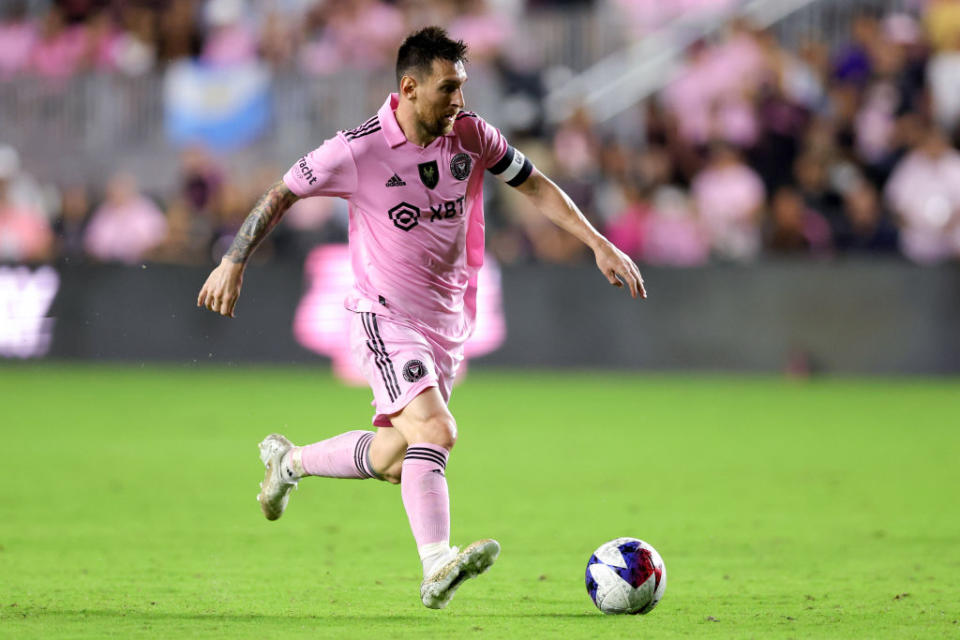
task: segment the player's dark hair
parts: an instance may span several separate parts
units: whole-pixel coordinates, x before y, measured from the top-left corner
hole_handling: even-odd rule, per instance
[[[461,40],[454,41],[450,38],[444,29],[436,26],[428,26],[408,36],[399,48],[396,70],[396,76],[398,87],[403,75],[409,75],[413,72],[421,76],[430,74],[434,59],[447,60],[453,62],[467,62],[467,45]]]

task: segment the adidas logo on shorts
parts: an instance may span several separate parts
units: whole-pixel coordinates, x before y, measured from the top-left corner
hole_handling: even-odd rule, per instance
[[[406,186],[406,182],[401,179],[396,173],[386,182],[386,187],[393,187]]]

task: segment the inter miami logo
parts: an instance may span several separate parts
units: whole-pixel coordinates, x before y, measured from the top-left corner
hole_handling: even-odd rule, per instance
[[[422,163],[418,165],[420,178],[425,186],[431,189],[435,188],[439,181],[439,173],[438,166],[436,161],[431,161],[426,163]]]
[[[450,167],[452,175],[458,180],[464,180],[469,176],[471,168],[471,157],[465,153],[457,153],[451,160]]]
[[[420,215],[420,208],[405,202],[402,202],[389,210],[389,216],[395,226],[402,230],[407,231],[417,226]]]
[[[419,380],[425,376],[427,372],[426,368],[422,361],[418,360],[410,360],[403,366],[402,373],[403,376],[406,381],[412,383]]]

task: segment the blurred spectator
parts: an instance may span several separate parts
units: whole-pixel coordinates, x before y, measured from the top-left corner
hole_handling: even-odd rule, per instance
[[[257,52],[257,45],[254,32],[246,22],[248,8],[245,0],[209,0],[204,7],[204,16],[209,30],[206,36],[201,57],[202,61],[212,66],[227,66],[243,64],[255,60]]]
[[[802,46],[799,55],[795,55],[781,46],[772,31],[767,31],[756,34],[757,42],[762,49],[769,76],[763,84],[777,87],[779,91],[790,103],[809,110],[819,109],[823,104],[825,98],[824,77],[823,69],[827,64],[823,44],[816,41],[806,41]]]
[[[794,164],[794,176],[797,192],[803,200],[805,206],[823,217],[835,231],[842,226],[843,217],[841,196],[833,189],[829,179],[830,162],[827,156],[810,152],[801,155]]]
[[[950,147],[943,132],[935,126],[930,126],[918,145],[898,164],[886,186],[886,196],[901,225],[901,250],[911,259],[920,263],[932,263],[960,255],[960,167],[960,153]]]
[[[709,239],[701,227],[689,198],[685,192],[676,186],[668,185],[654,189],[646,225],[640,257],[645,262],[651,264],[682,267],[691,267],[706,263],[710,253]]]
[[[293,15],[276,7],[270,7],[267,11],[262,22],[260,37],[260,54],[274,69],[286,68],[293,64],[297,50],[302,46],[302,31],[296,27],[300,24],[301,16]]]
[[[480,63],[491,60],[497,56],[505,43],[513,39],[513,24],[501,13],[494,13],[486,0],[458,0],[457,16],[449,22],[448,30],[452,38],[469,43],[471,63]]]
[[[4,80],[28,69],[32,51],[38,37],[37,29],[34,21],[28,18],[26,10],[27,8],[25,0],[15,1],[0,14],[0,43],[4,43],[0,47],[0,80]]]
[[[202,23],[195,0],[170,0],[165,5],[165,9],[159,13],[158,20],[159,24],[158,35],[158,57],[164,61],[173,61],[199,55],[202,48],[202,34],[199,25]]]
[[[53,240],[51,231],[44,212],[38,208],[18,201],[11,196],[10,188],[19,168],[18,159],[7,146],[8,153],[0,147],[0,262],[36,262],[48,260],[52,257]]]
[[[898,248],[898,231],[887,212],[883,209],[878,193],[872,184],[865,180],[857,179],[844,195],[845,224],[835,235],[835,247],[842,252],[894,253]]]
[[[88,36],[84,23],[68,25],[62,11],[56,5],[44,17],[39,39],[32,50],[31,68],[33,72],[41,76],[51,78],[66,78],[74,75],[86,67],[89,61]]]
[[[929,47],[924,39],[919,23],[914,17],[905,13],[892,13],[885,18],[883,25],[885,39],[901,60],[901,65],[897,72],[896,83],[900,96],[899,116],[908,111],[925,109],[926,71],[929,54]]]
[[[742,162],[738,153],[730,145],[714,144],[711,150],[709,163],[692,182],[692,194],[698,211],[713,250],[718,257],[732,260],[745,261],[756,257],[760,248],[760,217],[763,209],[765,194],[764,186],[756,172]]]
[[[188,146],[180,154],[180,198],[188,208],[191,217],[203,217],[209,219],[213,216],[213,212],[218,208],[224,177],[222,169],[206,149],[199,146]]]
[[[876,16],[869,12],[862,12],[854,17],[851,33],[851,40],[840,47],[833,60],[833,77],[842,83],[857,85],[862,85],[871,78],[874,67],[874,58],[883,47],[880,24]]]
[[[378,69],[395,64],[397,44],[403,37],[405,28],[401,13],[396,8],[378,0],[330,0],[326,3],[315,5],[319,16],[314,19],[317,24],[314,35],[301,51],[300,61],[302,69],[314,75],[328,75],[346,68],[363,69]]]
[[[167,227],[165,236],[161,242],[150,250],[148,256],[151,261],[193,265],[208,263],[208,243],[209,233],[196,233],[196,219],[192,217],[189,210],[182,201],[176,201],[168,207],[166,218]]]
[[[114,12],[103,10],[89,21],[89,44],[93,67],[100,71],[118,71],[130,76],[140,75],[150,70],[155,62],[155,52],[153,48],[134,33],[125,29],[118,21]],[[132,19],[136,14],[135,9],[128,9],[128,13],[118,15],[126,15]]]
[[[585,109],[579,109],[560,125],[553,138],[553,153],[559,169],[563,174],[580,179],[592,176],[596,172],[600,145],[588,114]]]
[[[730,35],[724,42],[714,46],[701,42],[692,47],[686,64],[677,77],[665,90],[665,103],[675,119],[678,132],[682,140],[694,144],[705,144],[712,139],[721,139],[743,148],[751,146],[755,141],[757,133],[756,115],[751,105],[751,97],[768,75],[767,61],[754,33],[745,22],[735,21],[730,28]]]
[[[829,224],[820,214],[807,207],[800,193],[792,186],[781,186],[774,194],[771,207],[770,226],[768,230],[765,244],[768,250],[777,254],[792,254],[801,253],[824,254],[831,248],[831,233]]]
[[[646,237],[648,222],[651,213],[649,203],[640,190],[633,186],[626,186],[624,193],[624,201],[621,209],[615,213],[605,227],[604,233],[611,242],[634,259],[641,258]]]
[[[129,264],[138,262],[152,249],[163,241],[167,233],[167,223],[163,213],[152,201],[139,192],[135,179],[129,174],[120,173],[112,177],[107,186],[106,199],[95,211],[87,229],[84,242],[87,253],[98,260],[124,262]]]
[[[830,121],[835,134],[835,143],[838,149],[851,157],[855,156],[855,143],[856,137],[854,124],[859,105],[859,90],[853,83],[838,82],[830,85],[828,93],[827,117]]]
[[[82,260],[84,256],[84,238],[91,211],[90,197],[86,186],[82,184],[75,184],[62,188],[60,214],[54,224],[54,230],[58,256],[66,261]]]
[[[890,82],[880,81],[871,84],[863,94],[861,106],[855,118],[855,146],[857,157],[870,166],[882,165],[892,151],[895,122],[894,118],[899,106],[899,97],[896,87]]]
[[[777,84],[768,84],[761,88],[757,100],[757,108],[761,131],[761,137],[756,147],[749,154],[755,167],[769,189],[773,189],[782,184],[789,183],[793,165],[799,151],[802,138],[809,122],[809,114],[803,106],[789,99]]]

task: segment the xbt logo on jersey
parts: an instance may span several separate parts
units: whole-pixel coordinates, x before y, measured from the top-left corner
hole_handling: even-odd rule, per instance
[[[405,231],[409,231],[418,225],[421,215],[421,209],[406,202],[402,202],[388,210],[388,215],[396,227]],[[464,216],[464,205],[465,197],[461,196],[455,200],[444,202],[435,206],[431,205],[429,222],[445,220]]]

